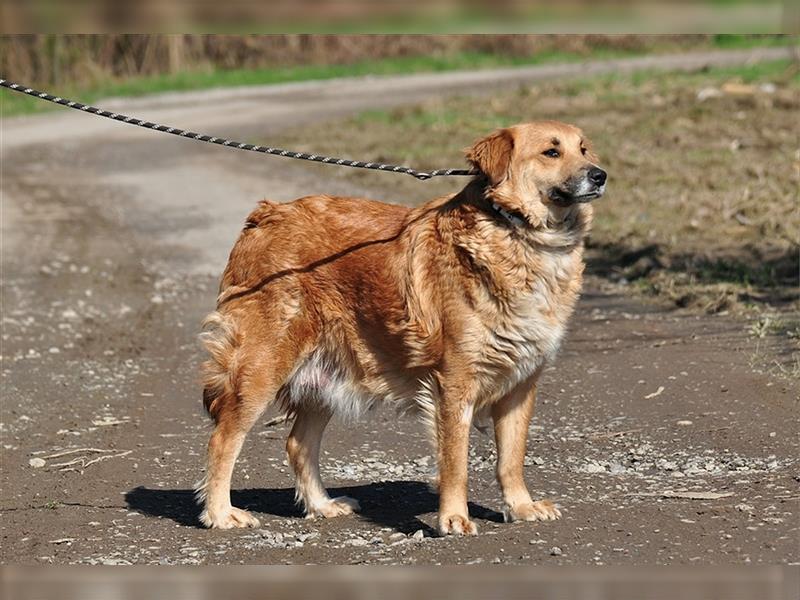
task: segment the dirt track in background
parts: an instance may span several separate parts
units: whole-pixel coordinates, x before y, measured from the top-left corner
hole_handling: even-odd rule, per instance
[[[198,529],[190,488],[200,475],[209,427],[201,405],[196,369],[202,357],[195,339],[199,322],[213,307],[218,276],[247,211],[262,196],[285,200],[313,192],[364,194],[393,201],[391,176],[382,189],[365,190],[297,164],[170,139],[74,113],[3,122],[3,348],[1,550],[3,563],[524,563],[529,564],[798,563],[798,384],[753,370],[753,354],[785,351],[776,341],[752,340],[740,321],[678,311],[664,312],[620,295],[591,276],[561,355],[544,377],[525,473],[534,495],[555,499],[565,516],[553,524],[502,524],[491,440],[475,432],[470,457],[470,498],[481,536],[467,539],[432,537],[437,498],[426,487],[432,466],[421,426],[384,408],[363,424],[333,423],[326,434],[322,470],[328,488],[360,499],[362,514],[328,521],[305,521],[293,503],[292,480],[283,449],[287,426],[257,426],[249,437],[234,477],[234,503],[257,512],[262,529],[220,532]],[[470,76],[459,74],[433,81],[424,76],[363,82],[328,82],[236,93],[234,104],[218,106],[219,93],[189,95],[191,105],[179,105],[179,97],[114,105],[150,119],[247,138],[263,137],[291,123],[310,122],[375,106],[394,105],[458,89]],[[484,75],[487,85],[517,84],[522,77]]]

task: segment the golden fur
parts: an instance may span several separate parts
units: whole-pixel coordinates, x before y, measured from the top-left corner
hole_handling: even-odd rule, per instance
[[[412,208],[359,199],[312,195],[283,205],[264,201],[249,215],[222,277],[217,310],[206,319],[204,339],[211,358],[204,364],[204,405],[217,424],[209,442],[207,475],[197,490],[204,507],[201,518],[205,526],[223,528],[259,525],[252,515],[229,504],[232,468],[249,429],[269,405],[276,403],[295,419],[286,449],[297,478],[297,494],[308,516],[337,516],[358,509],[355,499],[329,498],[319,478],[318,459],[321,436],[332,414],[356,416],[378,401],[393,401],[404,410],[418,410],[431,426],[438,459],[440,500],[439,527],[440,533],[477,533],[467,511],[467,457],[469,429],[478,412],[492,415],[498,451],[497,476],[503,491],[507,519],[557,519],[561,514],[550,501],[533,502],[523,480],[522,467],[539,372],[557,351],[581,286],[583,240],[591,224],[592,209],[584,200],[602,194],[603,186],[591,188],[587,173],[600,171],[587,141],[578,128],[555,122],[537,122],[503,129],[477,142],[466,155],[480,173],[459,193]]]

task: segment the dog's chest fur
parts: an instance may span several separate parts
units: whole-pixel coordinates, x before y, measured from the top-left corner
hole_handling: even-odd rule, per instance
[[[492,393],[488,401],[507,392],[555,356],[563,338],[568,320],[573,310],[579,294],[583,268],[581,245],[551,248],[527,244],[510,238],[506,243],[494,240],[492,245],[475,245],[482,249],[472,254],[473,260],[480,265],[484,275],[473,289],[473,293],[485,296],[474,303],[476,319],[480,324],[474,333],[475,353],[479,356],[478,375]],[[492,255],[487,255],[483,248],[492,247]]]

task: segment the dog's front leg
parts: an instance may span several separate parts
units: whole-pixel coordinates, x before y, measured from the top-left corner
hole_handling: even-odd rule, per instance
[[[460,385],[449,388],[444,384],[437,408],[437,436],[440,496],[438,522],[439,534],[477,535],[477,527],[469,518],[467,502],[467,469],[469,434],[473,415],[474,401]]]
[[[497,449],[497,479],[500,484],[505,502],[504,515],[506,521],[529,521],[558,519],[562,514],[549,500],[532,501],[523,477],[523,469],[529,425],[535,407],[537,374],[520,384],[511,392],[492,405],[492,411]]]

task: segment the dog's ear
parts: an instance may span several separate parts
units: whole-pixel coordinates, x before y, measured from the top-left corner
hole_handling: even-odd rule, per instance
[[[513,134],[507,129],[501,129],[478,141],[465,151],[467,160],[490,179],[492,183],[499,183],[507,174],[514,145]]]

